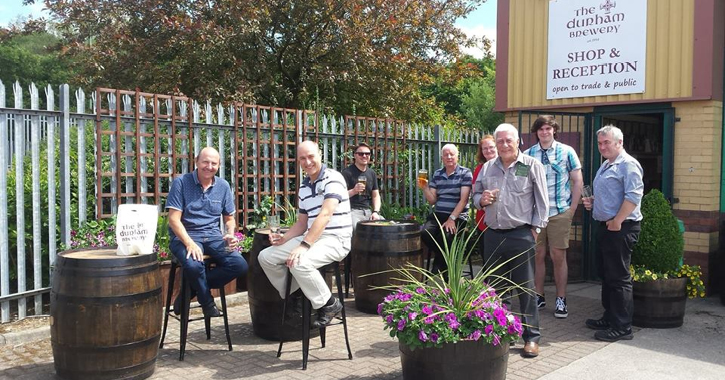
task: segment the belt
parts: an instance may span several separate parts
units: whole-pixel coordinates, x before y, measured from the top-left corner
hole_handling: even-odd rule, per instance
[[[523,225],[508,229],[494,229],[489,227],[488,229],[498,233],[503,233],[503,234],[519,230],[527,229],[531,229],[531,225],[529,224],[525,224]]]
[[[626,220],[622,222],[622,225],[626,225],[635,223],[639,223],[641,221],[631,220]],[[597,222],[601,225],[607,225],[605,224],[609,221],[599,221]]]

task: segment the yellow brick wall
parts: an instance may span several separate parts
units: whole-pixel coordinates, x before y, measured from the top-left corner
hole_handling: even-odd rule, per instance
[[[723,127],[722,114],[722,102],[716,101],[695,101],[674,103],[676,117],[681,119],[675,123],[674,164],[674,181],[673,194],[675,198],[679,198],[679,203],[675,204],[674,208],[680,210],[707,211],[718,211],[720,207],[721,147],[721,136]]]

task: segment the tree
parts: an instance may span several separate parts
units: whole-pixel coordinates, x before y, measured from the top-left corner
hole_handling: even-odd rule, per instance
[[[0,28],[0,78],[7,87],[16,81],[20,81],[24,85],[34,82],[40,89],[49,84],[55,85],[68,82],[72,75],[69,68],[68,62],[59,57],[59,38],[45,31],[45,23],[41,21],[30,19],[12,25],[8,28]]]
[[[45,4],[58,20],[70,54],[77,61],[78,79],[88,85],[124,88],[139,88],[152,92],[180,92],[197,98],[232,99],[299,108],[317,101],[339,113],[351,113],[353,104],[359,114],[418,119],[417,107],[430,103],[420,91],[421,86],[426,85],[450,62],[454,62],[460,56],[459,45],[471,43],[454,24],[456,19],[467,14],[485,0],[323,0],[242,2],[237,0],[199,1],[195,0],[77,1],[45,0]]]

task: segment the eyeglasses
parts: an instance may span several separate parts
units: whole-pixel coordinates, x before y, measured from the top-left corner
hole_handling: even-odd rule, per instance
[[[354,153],[358,155],[359,156],[371,156],[371,152],[356,152]]]

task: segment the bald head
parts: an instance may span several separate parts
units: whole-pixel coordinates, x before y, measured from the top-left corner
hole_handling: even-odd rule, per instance
[[[211,147],[205,147],[200,152],[196,159],[197,175],[202,184],[206,185],[212,182],[214,177],[219,169],[220,161],[220,155],[218,151]]]
[[[300,167],[313,180],[317,179],[321,169],[321,156],[318,144],[312,141],[307,140],[299,144],[297,148],[297,156]]]

